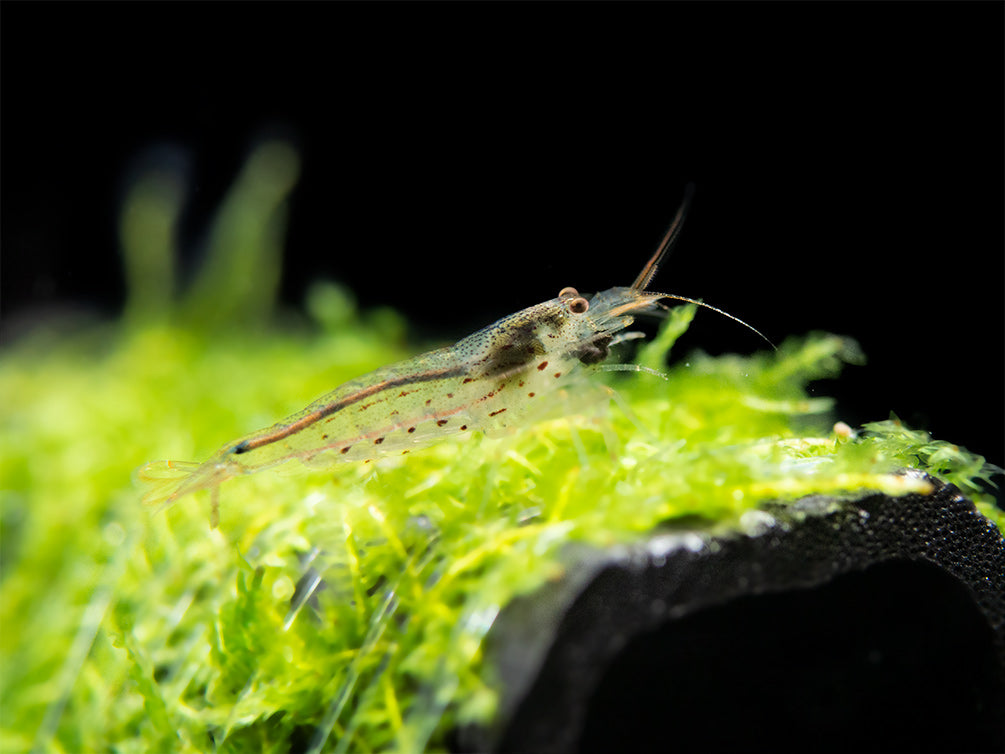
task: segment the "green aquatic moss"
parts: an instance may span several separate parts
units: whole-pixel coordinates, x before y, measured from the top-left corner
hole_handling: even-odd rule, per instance
[[[0,525],[0,708],[3,751],[290,751],[413,751],[442,748],[445,732],[458,723],[491,719],[497,701],[495,679],[482,660],[482,641],[501,608],[563,572],[562,551],[574,542],[600,546],[630,541],[674,520],[693,526],[726,527],[762,504],[812,493],[925,492],[927,483],[897,470],[919,468],[961,486],[1000,527],[1005,521],[981,490],[992,468],[977,456],[891,420],[835,432],[831,401],[807,395],[808,381],[837,375],[843,363],[861,360],[852,340],[823,334],[788,340],[777,352],[715,358],[693,353],[669,367],[665,380],[646,372],[613,375],[573,384],[555,401],[559,410],[503,437],[453,438],[403,458],[317,470],[285,468],[231,481],[221,488],[221,527],[210,531],[208,497],[198,494],[158,513],[142,508],[130,475],[139,464],[157,458],[202,459],[229,439],[285,416],[345,380],[407,355],[401,320],[391,312],[361,313],[338,285],[318,284],[307,297],[314,327],[261,327],[250,335],[227,326],[274,288],[275,266],[261,263],[263,279],[249,280],[227,272],[252,267],[235,249],[251,248],[253,262],[273,255],[295,166],[294,155],[273,145],[267,159],[292,161],[264,171],[270,191],[237,190],[226,204],[230,227],[216,246],[196,283],[164,297],[132,298],[123,323],[67,338],[38,332],[0,353]],[[140,183],[126,204],[136,224],[122,233],[133,286],[148,287],[141,256],[156,270],[173,269],[173,225],[181,201],[168,190]],[[677,307],[637,361],[664,371],[668,352],[694,315],[694,306]],[[314,575],[321,585],[305,603],[297,597]]]

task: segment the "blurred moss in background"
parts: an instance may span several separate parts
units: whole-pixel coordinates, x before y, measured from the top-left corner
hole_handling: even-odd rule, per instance
[[[120,235],[129,295],[121,320],[65,335],[40,328],[6,347],[0,360],[0,751],[412,751],[440,747],[452,725],[490,720],[496,705],[495,679],[482,662],[482,640],[509,600],[564,572],[563,549],[573,541],[601,547],[631,540],[674,518],[701,527],[742,526],[743,514],[766,500],[873,488],[894,494],[925,490],[925,481],[892,473],[903,466],[924,469],[963,488],[1000,527],[1004,519],[981,491],[992,469],[977,456],[889,420],[856,431],[834,426],[830,400],[807,396],[808,382],[837,375],[844,362],[861,360],[852,340],[821,334],[789,340],[775,353],[713,358],[696,353],[669,369],[668,380],[637,373],[611,377],[621,408],[578,399],[593,392],[586,383],[570,385],[564,417],[534,422],[507,437],[452,439],[402,459],[313,471],[283,469],[229,482],[221,489],[221,527],[210,531],[207,500],[198,494],[161,513],[144,510],[131,479],[134,468],[156,458],[200,460],[224,442],[277,420],[352,377],[409,355],[402,319],[390,310],[359,312],[349,291],[333,283],[317,282],[304,301],[310,320],[279,326],[275,311],[289,196],[298,176],[299,157],[290,145],[272,140],[255,146],[207,230],[205,254],[190,283],[182,279],[177,225],[188,192],[182,174],[165,162],[138,173],[121,208]],[[666,371],[667,354],[696,312],[688,305],[675,310],[636,363]]]

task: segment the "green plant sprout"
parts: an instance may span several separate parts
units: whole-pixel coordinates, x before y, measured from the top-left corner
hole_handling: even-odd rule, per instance
[[[607,375],[616,402],[579,401],[571,388],[566,410],[501,437],[453,437],[409,456],[325,470],[281,469],[229,482],[222,488],[220,528],[209,530],[208,494],[198,492],[159,514],[143,508],[130,478],[133,468],[155,458],[201,458],[229,438],[265,425],[350,378],[407,356],[402,319],[392,311],[358,312],[349,292],[331,283],[316,284],[306,300],[314,328],[275,325],[273,310],[288,195],[296,180],[297,156],[288,145],[268,142],[255,149],[217,216],[202,271],[188,287],[158,287],[157,281],[176,277],[176,227],[185,189],[171,172],[140,176],[123,207],[121,238],[131,295],[121,323],[66,337],[39,331],[7,346],[0,358],[0,627],[0,747],[3,751],[230,752],[442,750],[446,733],[460,723],[491,721],[497,705],[497,682],[483,658],[484,637],[505,605],[573,567],[562,556],[571,543],[602,547],[632,541],[676,520],[720,531],[766,503],[812,494],[925,493],[929,483],[900,469],[920,469],[958,486],[1001,528],[1005,518],[981,489],[994,469],[977,456],[892,420],[866,425],[858,434],[833,423],[831,400],[808,397],[808,382],[836,376],[844,363],[861,360],[851,339],[820,334],[788,340],[774,353],[714,358],[696,353],[668,368],[666,381],[646,373]],[[689,304],[672,310],[654,339],[638,351],[637,364],[666,371],[667,355],[696,312]]]

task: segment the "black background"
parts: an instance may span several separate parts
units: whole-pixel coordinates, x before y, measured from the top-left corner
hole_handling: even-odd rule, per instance
[[[322,275],[349,284],[364,306],[390,304],[405,312],[418,336],[452,339],[573,285],[586,292],[629,283],[657,243],[690,180],[698,189],[678,250],[651,287],[704,299],[751,322],[775,341],[817,329],[858,338],[870,361],[820,391],[840,396],[839,416],[852,423],[898,416],[1002,464],[1003,452],[1003,274],[1003,4],[961,4],[245,4],[5,4],[2,13],[2,313],[7,337],[38,312],[69,308],[115,315],[125,297],[114,228],[124,180],[146,149],[170,147],[186,157],[192,193],[182,233],[190,253],[254,140],[273,134],[293,139],[304,161],[290,216],[283,298],[297,308],[310,281]],[[714,352],[760,347],[749,333],[706,312],[694,324],[687,344]]]

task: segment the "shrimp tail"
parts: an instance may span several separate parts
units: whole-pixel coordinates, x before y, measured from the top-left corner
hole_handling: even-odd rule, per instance
[[[195,462],[164,460],[160,460],[147,463],[135,471],[134,479],[144,491],[142,499],[143,504],[151,506],[169,504],[177,498],[186,480],[190,479],[201,464]]]
[[[166,460],[148,462],[135,471],[134,480],[144,491],[142,498],[143,505],[158,506],[156,513],[165,510],[182,497],[196,491],[209,488],[212,494],[211,501],[211,528],[216,528],[219,519],[218,508],[218,487],[221,480],[207,468],[207,464],[195,462]]]

